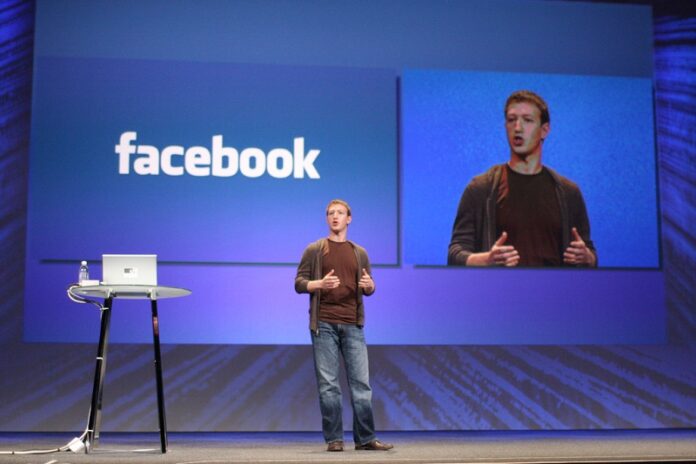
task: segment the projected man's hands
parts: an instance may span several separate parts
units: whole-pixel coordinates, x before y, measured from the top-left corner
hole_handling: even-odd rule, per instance
[[[573,238],[569,246],[564,253],[564,263],[572,265],[585,265],[594,266],[596,258],[592,251],[587,246],[575,227],[571,230]]]
[[[508,237],[507,232],[503,232],[496,242],[495,242],[488,255],[488,265],[493,265],[511,267],[515,266],[519,263],[520,257],[516,249],[511,245],[504,245]]]

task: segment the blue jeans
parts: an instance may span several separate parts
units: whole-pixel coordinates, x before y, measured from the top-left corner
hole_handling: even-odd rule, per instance
[[[343,439],[342,406],[342,396],[339,380],[340,356],[343,357],[351,398],[353,413],[353,438],[356,444],[364,445],[375,438],[374,421],[371,401],[372,393],[370,388],[367,349],[362,328],[348,324],[332,324],[318,321],[319,334],[311,331],[315,368],[317,378],[322,418],[322,427],[324,438],[327,443]]]

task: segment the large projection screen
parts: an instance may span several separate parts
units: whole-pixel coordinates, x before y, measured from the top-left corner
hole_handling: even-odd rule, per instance
[[[29,342],[92,342],[99,321],[65,298],[65,288],[76,280],[79,260],[88,259],[93,277],[99,278],[102,253],[157,253],[160,284],[190,288],[193,295],[163,304],[162,339],[164,343],[307,344],[307,296],[293,292],[295,269],[305,245],[327,234],[323,208],[334,197],[350,202],[354,215],[348,237],[368,249],[378,292],[367,301],[366,331],[371,344],[526,344],[663,343],[665,339],[664,283],[661,269],[652,95],[652,26],[649,6],[509,0],[333,2],[95,2],[37,1],[29,192],[24,337]],[[519,88],[535,89],[548,100],[554,124],[544,162],[578,182],[585,196],[599,257],[599,269],[475,269],[446,267],[447,245],[459,196],[471,177],[507,159],[502,113],[506,95]],[[133,343],[151,340],[142,303],[117,301],[111,341]],[[266,23],[263,32],[250,27]]]

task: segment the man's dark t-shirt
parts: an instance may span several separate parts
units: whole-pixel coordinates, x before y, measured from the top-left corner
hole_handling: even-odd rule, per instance
[[[331,323],[357,324],[357,300],[356,296],[357,286],[356,278],[357,272],[357,261],[354,250],[349,242],[336,242],[329,240],[329,253],[322,258],[322,276],[326,275],[333,269],[335,274],[340,280],[340,286],[334,289],[322,290],[319,305],[319,320]]]
[[[531,175],[519,174],[506,165],[509,190],[507,195],[496,207],[496,238],[504,231],[508,233],[508,238],[504,245],[514,245],[520,256],[519,266],[562,266],[561,238],[562,234],[559,202],[551,174],[544,168],[537,174]]]

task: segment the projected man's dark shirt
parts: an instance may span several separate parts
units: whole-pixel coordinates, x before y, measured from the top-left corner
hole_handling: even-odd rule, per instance
[[[321,291],[319,310],[319,320],[331,323],[355,324],[357,320],[357,301],[356,297],[357,285],[356,279],[357,271],[357,259],[352,245],[348,242],[336,242],[329,240],[329,253],[322,258],[322,275],[325,275],[333,269],[335,274],[340,280],[340,286],[334,289]]]
[[[504,230],[509,234],[505,245],[513,245],[520,254],[520,266],[562,266],[560,208],[553,178],[544,167],[540,173],[533,175],[518,174],[506,165],[509,190],[505,199],[496,206],[496,224],[497,238]]]

